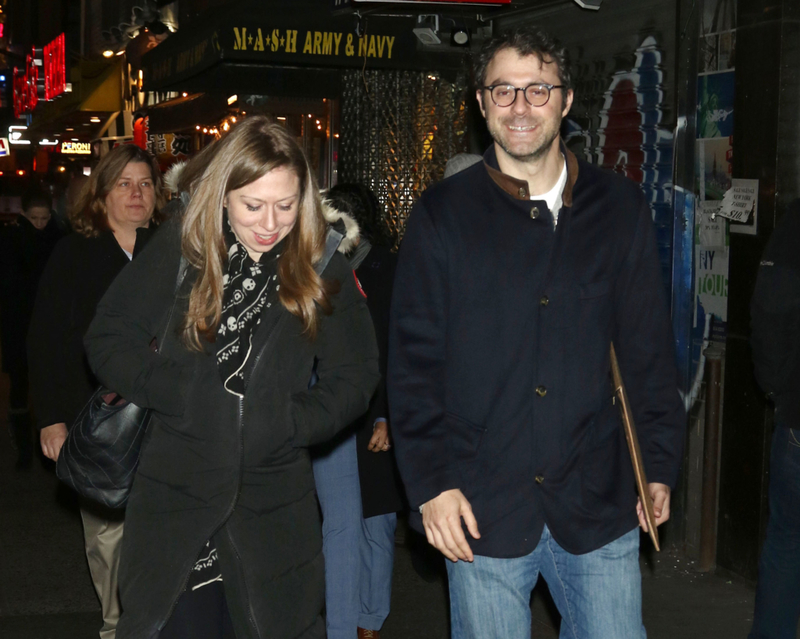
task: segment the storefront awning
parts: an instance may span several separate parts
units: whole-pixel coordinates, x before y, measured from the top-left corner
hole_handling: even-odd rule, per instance
[[[73,91],[51,102],[41,104],[34,113],[31,130],[45,130],[67,126],[81,127],[90,122],[90,117],[95,116],[105,120],[108,114],[117,113],[123,110],[123,76],[122,61],[116,60],[110,63],[105,61],[97,62],[84,60],[71,69],[70,80]],[[81,129],[75,134],[93,133],[95,127],[89,126],[86,131]]]
[[[414,17],[385,17],[371,16],[361,21],[362,35],[356,35],[357,18],[353,15],[334,15],[329,0],[294,0],[290,3],[277,0],[262,0],[254,5],[228,10],[218,7],[189,28],[180,31],[142,57],[144,90],[151,91],[221,92],[321,97],[333,95],[339,90],[339,74],[330,71],[357,68],[374,69],[455,70],[462,68],[464,50],[442,45],[436,48],[422,48],[413,32]]]
[[[211,125],[216,124],[228,114],[229,109],[226,98],[223,94],[195,94],[149,107],[145,110],[148,117],[148,133],[172,133],[192,129],[197,125]]]

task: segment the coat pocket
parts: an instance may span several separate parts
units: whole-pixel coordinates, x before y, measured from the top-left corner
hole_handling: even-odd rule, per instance
[[[452,445],[452,453],[456,461],[463,462],[472,461],[476,459],[487,429],[461,417],[452,413],[447,412],[445,416]]]

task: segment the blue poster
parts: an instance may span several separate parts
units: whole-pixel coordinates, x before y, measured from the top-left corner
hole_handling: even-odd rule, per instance
[[[697,138],[703,138],[727,137],[733,135],[734,103],[734,71],[703,75],[698,78],[698,101]]]

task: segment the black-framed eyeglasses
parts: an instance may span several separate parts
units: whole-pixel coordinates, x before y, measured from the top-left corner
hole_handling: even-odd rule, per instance
[[[500,107],[507,107],[512,105],[515,101],[517,96],[517,92],[522,92],[529,105],[536,107],[542,107],[549,101],[552,89],[561,88],[566,88],[565,85],[556,85],[540,83],[528,85],[526,88],[519,88],[509,84],[505,84],[488,86],[483,87],[484,90],[488,90],[494,103]]]

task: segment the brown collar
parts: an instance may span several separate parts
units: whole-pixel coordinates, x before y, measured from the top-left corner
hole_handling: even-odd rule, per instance
[[[518,179],[503,173],[489,164],[486,160],[496,162],[493,146],[490,150],[491,157],[484,160],[484,164],[490,176],[499,187],[516,199],[523,200],[529,199],[530,193],[527,181]],[[562,205],[568,207],[572,206],[572,192],[578,176],[578,164],[576,156],[561,141],[560,145],[561,151],[567,161],[567,180],[562,195]]]

